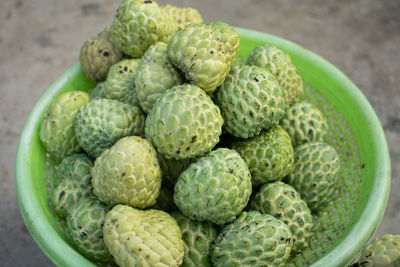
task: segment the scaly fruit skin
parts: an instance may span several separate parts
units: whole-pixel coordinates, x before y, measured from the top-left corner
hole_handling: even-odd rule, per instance
[[[162,93],[176,85],[183,84],[183,79],[180,73],[171,63],[167,55],[167,43],[158,42],[150,46],[148,49],[140,60],[137,69],[135,79],[135,87],[137,96],[140,106],[145,113],[149,113],[153,105],[162,94]]]
[[[106,98],[104,95],[105,85],[104,87],[104,82],[98,82],[95,87],[90,93],[90,99],[91,101],[95,99],[99,99]]]
[[[323,141],[325,136],[327,132],[328,126],[327,121],[324,115],[319,111],[317,107],[310,103],[304,102],[300,102],[293,105],[286,110],[286,114],[284,118],[280,121],[281,126],[287,131],[291,138],[293,146],[295,147],[304,143],[310,142],[314,142]]]
[[[307,247],[308,239],[312,236],[313,220],[310,209],[308,207],[305,201],[302,200],[299,193],[291,186],[278,181],[276,182],[263,185],[250,202],[250,209],[257,211],[263,214],[269,214],[282,221],[287,224],[292,234],[293,242],[292,252],[298,252]]]
[[[145,135],[147,139],[151,140],[158,152],[163,154],[167,158],[183,159],[192,158],[203,155],[211,150],[219,140],[223,121],[219,108],[215,105],[207,94],[197,86],[189,84],[183,84],[172,88],[166,91],[156,102],[146,119],[145,126]]]
[[[178,160],[172,158],[170,159],[165,158],[162,154],[159,153],[157,154],[160,165],[160,166],[163,172],[163,185],[164,185],[169,188],[174,188],[176,182],[180,175],[189,165],[197,160],[197,158]]]
[[[247,204],[252,190],[250,173],[245,162],[236,151],[224,148],[220,148],[200,158],[194,163],[189,166],[179,177],[174,189],[174,201],[182,213],[192,220],[207,221],[220,225],[231,222],[236,218]]]
[[[122,138],[118,141],[109,149],[104,152],[95,162],[92,171],[92,182],[94,189],[94,194],[103,202],[112,206],[118,204],[125,204],[142,209],[154,205],[159,194],[161,183],[161,170],[157,158],[156,151],[148,140],[135,136],[130,136]]]
[[[168,4],[163,7],[161,7],[164,13],[168,16],[172,18],[175,24],[177,24],[177,30],[181,29],[186,25],[192,23],[200,24],[203,23],[203,19],[200,13],[197,9],[191,8],[182,8],[174,6]]]
[[[105,222],[103,227],[104,241],[110,252],[113,256],[116,263],[120,266],[156,266],[165,267],[169,266],[173,267],[181,265],[184,254],[184,249],[181,231],[175,220],[167,213],[157,210],[138,210],[129,206],[117,205],[106,215]]]
[[[121,102],[136,106],[138,106],[138,102],[135,87],[135,75],[139,59],[125,59],[113,65],[108,73],[106,81],[104,83],[104,98],[115,99]]]
[[[232,27],[225,23],[218,22],[207,24],[189,24],[174,34],[168,44],[168,55],[174,65],[184,73],[187,80],[203,89],[206,92],[212,92],[221,84],[229,73],[229,71],[239,51],[239,38],[238,34]]]
[[[251,65],[255,65],[264,68],[268,69],[277,79],[281,87],[282,87],[287,107],[296,102],[298,102],[304,93],[303,86],[303,82],[301,77],[298,71],[292,62],[290,56],[281,50],[273,46],[265,45],[256,47],[249,56],[247,60],[246,64]]]
[[[294,153],[289,134],[279,125],[269,130],[261,132],[261,134],[252,138],[246,140],[242,140],[235,143],[232,148],[236,150],[241,156],[249,167],[252,178],[252,184],[255,186],[269,182],[278,181],[282,179],[290,173],[294,160]]]
[[[58,167],[55,175],[57,178],[54,183],[53,189],[50,194],[50,200],[55,213],[62,218],[66,218],[73,205],[84,197],[92,195],[91,173],[91,169],[93,166],[93,162],[86,154],[78,153],[64,158]]]
[[[113,263],[113,258],[104,243],[102,227],[103,226],[106,213],[111,209],[102,203],[94,196],[90,196],[82,199],[78,202],[74,204],[69,213],[67,220],[68,226],[68,230],[75,244],[83,255],[95,261],[100,261],[106,263]]]
[[[290,174],[285,178],[285,182],[293,186],[300,194],[302,199],[306,201],[308,206],[312,211],[316,211],[325,206],[330,200],[335,190],[335,186],[340,172],[340,159],[335,149],[326,143],[316,142],[314,143],[308,143],[298,146],[294,149],[294,164]]]
[[[363,249],[362,253],[358,262],[358,266],[392,266],[396,267],[400,266],[400,235],[385,234],[375,239]]]
[[[138,107],[129,105],[112,99],[97,99],[90,102],[79,109],[74,125],[76,136],[79,143],[88,154],[94,158],[99,157],[103,151],[112,146],[115,142],[123,137],[131,135],[137,135],[142,136],[144,131],[144,125],[145,117],[141,110]]]
[[[80,55],[80,62],[82,70],[89,79],[97,82],[104,81],[111,66],[122,59],[123,55],[116,46],[112,42],[110,27],[106,27],[103,31],[87,40],[81,48]]]
[[[182,267],[191,267],[195,266],[202,267],[212,267],[210,256],[209,258],[209,251],[211,247],[212,243],[216,238],[218,233],[216,228],[210,223],[201,222],[195,221],[189,219],[179,212],[175,212],[171,214],[171,215],[177,222],[182,232],[182,236],[184,243],[184,257]]]
[[[149,46],[158,41],[163,41],[173,34],[177,29],[175,24],[171,19],[166,16],[158,6],[156,2],[149,0],[124,0],[117,9],[112,26],[112,36],[114,44],[122,51],[131,57],[138,58],[142,56]]]
[[[71,92],[67,92],[60,95],[55,99],[44,115],[40,130],[40,139],[47,152],[54,158],[56,162],[60,162],[65,157],[81,151],[82,149],[77,140],[73,125],[78,111],[81,107],[90,101],[90,97],[86,92],[80,91],[75,91]]]
[[[261,214],[256,211],[251,211],[247,212],[242,212],[240,216],[232,223],[225,226],[216,239],[210,251],[212,262],[216,267],[223,266],[254,266],[258,267],[265,266],[285,266],[290,255],[292,244],[292,236],[288,226],[281,221],[268,214]]]
[[[266,70],[255,66],[241,66],[239,65],[232,68],[230,74],[216,92],[216,100],[217,104],[221,109],[221,113],[224,119],[225,123],[224,127],[228,133],[241,138],[249,138],[259,134],[264,129],[269,129],[277,125],[282,117],[285,115],[285,101],[280,87],[275,77]]]

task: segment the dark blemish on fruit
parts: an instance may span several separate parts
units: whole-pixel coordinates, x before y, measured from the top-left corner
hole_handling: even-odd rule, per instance
[[[123,171],[122,176],[125,176],[127,174],[124,172]]]
[[[191,143],[194,143],[197,138],[197,137],[195,134],[193,137],[192,135]]]
[[[109,52],[108,51],[104,51],[103,56],[108,57],[109,56]]]
[[[259,82],[259,81],[255,76],[254,81]]]
[[[361,167],[362,169],[365,168],[365,164],[362,164]]]
[[[145,4],[148,4],[153,2],[150,0],[144,1]]]
[[[78,229],[82,229],[82,226],[78,226]]]
[[[86,232],[82,232],[80,236],[82,237],[80,238],[83,238],[88,235],[87,234]]]
[[[309,129],[308,134],[309,136],[313,137],[314,135],[314,133],[312,129]]]
[[[118,72],[122,74],[124,72],[121,70]]]
[[[124,71],[127,71],[128,69],[126,65],[124,68]]]
[[[59,200],[65,195],[65,191],[62,191],[59,195]]]
[[[178,154],[180,154],[180,149],[179,149],[175,152]]]
[[[233,169],[229,169],[229,172],[232,173],[233,173]]]
[[[189,145],[187,148],[186,146],[186,151],[189,151],[190,149]]]
[[[281,242],[282,241],[286,238],[281,237],[283,238],[280,238]]]
[[[252,111],[249,112],[250,117],[254,117],[252,116],[254,115]]]
[[[210,54],[214,54],[214,51],[212,50],[211,49]]]
[[[290,239],[291,241],[290,237],[285,240],[287,241],[285,242],[290,243]]]

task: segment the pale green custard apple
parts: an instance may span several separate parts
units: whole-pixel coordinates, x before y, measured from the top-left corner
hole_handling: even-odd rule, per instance
[[[180,175],[189,165],[197,160],[197,158],[193,158],[187,159],[177,160],[173,158],[169,159],[165,158],[162,154],[159,153],[157,154],[160,165],[160,166],[163,172],[163,183],[166,187],[171,188],[173,189],[177,180]]]
[[[187,80],[201,88],[206,92],[212,92],[224,81],[239,51],[239,38],[238,34],[232,27],[225,23],[221,22],[215,22],[207,24],[189,24],[174,34],[168,44],[168,55],[174,65],[184,73]]]
[[[82,147],[88,154],[94,158],[99,157],[103,151],[110,147],[121,138],[130,135],[137,135],[142,136],[144,132],[144,128],[145,116],[139,108],[116,100],[103,98],[91,101],[79,109],[74,125],[77,140]]]
[[[280,123],[282,127],[287,131],[291,138],[294,147],[302,144],[308,142],[312,142],[323,141],[328,129],[328,126],[326,118],[318,108],[312,104],[307,102],[301,102],[294,104],[286,110],[286,114]]]
[[[246,205],[252,192],[251,177],[247,165],[236,151],[224,148],[220,148],[200,158],[189,166],[180,176],[174,188],[174,202],[182,213],[192,220],[207,221],[220,225],[231,222],[239,215]]]
[[[181,231],[175,220],[167,213],[162,211],[150,209],[151,210],[139,210],[128,206],[118,205],[107,213],[103,229],[104,239],[105,243],[117,264],[122,267],[127,266],[144,266],[177,267],[181,265],[184,255],[184,248]]]
[[[400,267],[400,235],[386,234],[376,238],[369,244],[364,248],[356,266],[376,267],[381,266],[389,266]]]
[[[156,152],[151,143],[147,140],[137,136],[129,136],[121,139],[114,144],[111,148],[106,150],[101,156],[96,159],[92,172],[92,182],[94,189],[93,193],[103,202],[112,206],[118,204],[125,204],[142,209],[154,205],[160,192],[161,182],[161,170],[157,158]]]
[[[251,65],[255,65],[264,68],[268,69],[277,79],[279,83],[282,88],[287,106],[289,106],[296,102],[300,100],[304,93],[303,86],[303,82],[300,74],[292,62],[290,56],[286,53],[276,47],[269,45],[265,45],[256,47],[249,56],[247,60],[246,64]]]
[[[114,263],[113,258],[104,243],[103,236],[103,226],[106,213],[111,209],[102,203],[94,196],[90,196],[82,199],[73,205],[69,213],[67,220],[68,231],[74,243],[82,254],[89,259],[106,263]]]
[[[178,210],[173,200],[174,192],[173,190],[168,187],[167,188],[164,184],[164,176],[161,178],[163,179],[162,184],[160,189],[160,193],[156,200],[156,203],[152,206],[149,208],[154,209],[161,210],[169,213]]]
[[[250,204],[250,209],[255,210],[263,214],[269,214],[282,221],[287,224],[292,234],[293,243],[292,252],[299,252],[308,246],[308,240],[313,234],[312,230],[313,226],[313,218],[309,209],[305,201],[301,199],[300,194],[291,186],[279,181],[263,185],[255,195]]]
[[[297,146],[294,150],[294,164],[290,173],[285,179],[286,182],[294,187],[300,194],[302,199],[306,201],[308,206],[312,211],[316,211],[322,208],[328,204],[331,198],[334,193],[336,184],[339,177],[340,169],[340,159],[338,154],[334,148],[328,144],[319,142],[313,142]]]
[[[105,85],[104,87],[104,82],[100,82],[96,84],[95,88],[93,88],[90,92],[90,99],[91,101],[95,99],[107,98],[104,95]]]
[[[224,266],[262,267],[269,266],[285,266],[290,255],[292,244],[292,235],[287,225],[283,222],[267,214],[262,214],[256,211],[250,211],[248,212],[242,212],[238,218],[232,223],[225,226],[219,234],[210,251],[212,262],[215,267]]]
[[[290,173],[294,160],[294,156],[293,147],[291,143],[290,137],[287,132],[278,125],[277,126],[267,131],[263,131],[257,136],[244,140],[240,140],[233,144],[232,148],[236,150],[241,156],[249,167],[252,179],[252,184],[256,186],[269,182],[277,181],[281,180]]]
[[[277,125],[282,117],[285,115],[285,102],[281,87],[274,76],[266,70],[255,66],[244,66],[239,65],[232,68],[230,73],[221,86],[216,90],[216,103],[221,109],[221,113],[225,121],[224,128],[227,132],[237,137],[244,138],[249,138],[259,134],[264,129],[269,129]]]
[[[84,105],[90,101],[89,95],[83,91],[73,91],[71,92],[67,92],[57,96],[45,113],[42,121],[39,135],[42,143],[47,152],[54,158],[56,162],[60,162],[65,157],[81,151],[82,149],[77,140],[74,129],[74,123],[78,110]]]
[[[192,158],[203,155],[211,150],[219,140],[223,121],[219,108],[215,105],[207,94],[197,86],[189,84],[174,86],[174,87],[166,91],[156,102],[146,119],[145,126],[145,135],[147,139],[151,140],[158,152],[162,154],[167,158],[183,159],[188,158]]]
[[[135,75],[135,87],[136,93],[140,106],[145,113],[149,113],[153,105],[162,94],[162,93],[176,85],[183,84],[183,79],[179,71],[171,63],[167,55],[167,44],[162,42],[157,42],[148,48],[148,49],[140,60]]]
[[[117,8],[111,30],[114,44],[122,51],[129,56],[136,58],[140,58],[148,48],[154,43],[158,41],[168,41],[168,38],[177,30],[177,26],[159,7],[155,1],[149,0],[124,0]]]
[[[81,69],[90,80],[98,82],[105,80],[110,67],[114,64],[122,59],[123,55],[115,45],[113,44],[111,34],[110,27],[106,27],[103,31],[87,40],[81,48],[80,55],[80,59]]]
[[[209,256],[209,251],[211,247],[212,243],[216,238],[218,233],[216,228],[210,223],[191,220],[179,212],[175,212],[171,214],[178,224],[182,232],[182,236],[184,243],[184,257],[182,267],[211,267],[212,265],[211,260]]]
[[[171,17],[177,26],[177,30],[181,29],[186,25],[191,23],[195,23],[199,24],[203,23],[203,19],[200,13],[197,9],[193,8],[184,8],[173,6],[168,4],[163,7],[161,7],[163,11],[167,16]]]
[[[135,75],[139,59],[125,59],[113,65],[110,69],[108,73],[106,81],[104,83],[104,98],[114,99],[131,105],[138,106],[138,102],[135,87]]]

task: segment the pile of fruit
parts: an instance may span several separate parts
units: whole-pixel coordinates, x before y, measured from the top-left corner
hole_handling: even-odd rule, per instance
[[[240,44],[238,33],[228,24],[221,22],[204,24],[200,13],[192,8],[180,8],[168,5],[161,7],[151,0],[123,0],[116,11],[113,24],[83,44],[80,56],[81,67],[87,78],[98,83],[90,93],[78,90],[60,94],[46,112],[40,130],[40,138],[47,151],[58,165],[50,199],[53,211],[67,222],[68,233],[79,252],[95,262],[132,266],[282,266],[308,246],[308,240],[313,234],[313,212],[321,211],[332,199],[340,170],[340,159],[333,146],[323,142],[328,128],[326,118],[314,105],[303,101],[303,81],[288,55],[278,48],[267,45],[256,47],[244,63],[237,60]]]

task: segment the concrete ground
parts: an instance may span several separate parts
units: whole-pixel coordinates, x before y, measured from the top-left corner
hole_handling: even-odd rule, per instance
[[[199,9],[206,22],[221,20],[233,25],[268,32],[296,42],[322,56],[339,68],[360,88],[374,108],[384,128],[390,149],[392,164],[392,188],[387,209],[377,234],[388,233],[400,233],[400,163],[400,111],[400,2],[396,0],[373,0],[333,1],[311,0],[307,1],[285,0],[242,0],[232,1],[158,0],[161,5],[168,3],[180,6],[191,6]],[[0,266],[51,266],[52,264],[41,251],[30,236],[20,215],[17,205],[14,187],[14,161],[18,139],[26,118],[38,98],[57,77],[77,61],[81,45],[90,36],[98,32],[111,23],[118,1],[97,0],[38,0],[34,1],[20,0],[1,0],[0,5],[0,179]]]

